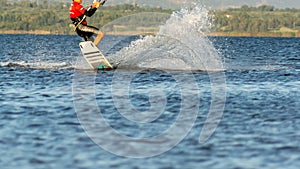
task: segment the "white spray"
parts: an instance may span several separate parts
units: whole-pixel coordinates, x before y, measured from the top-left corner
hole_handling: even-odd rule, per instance
[[[223,69],[222,62],[217,51],[207,37],[205,33],[209,32],[212,26],[212,18],[209,14],[209,12],[204,6],[198,5],[191,9],[186,8],[173,13],[164,25],[160,26],[159,30],[155,36],[147,36],[131,43],[129,47],[124,48],[111,57],[109,57],[115,61],[121,61],[120,67],[133,68],[153,68],[162,69],[185,70],[194,70],[213,71]]]

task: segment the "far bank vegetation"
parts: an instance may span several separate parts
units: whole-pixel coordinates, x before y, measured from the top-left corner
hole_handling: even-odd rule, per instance
[[[214,27],[211,31],[211,35],[232,36],[281,36],[300,37],[300,9],[289,8],[283,9],[277,9],[272,6],[265,5],[258,7],[252,7],[245,5],[239,8],[231,8],[224,10],[215,10],[210,12],[214,19],[213,23]],[[25,1],[14,2],[6,0],[0,0],[0,33],[23,33],[38,32],[58,34],[74,34],[73,28],[70,28],[69,9],[70,3],[50,3],[45,0],[41,3],[38,4],[34,1]],[[159,17],[154,16],[142,18],[144,24],[137,27],[131,26],[140,21],[133,17],[126,20],[123,25],[113,25],[115,30],[122,32],[123,31],[128,33],[128,29],[135,31],[146,31],[155,33],[158,28],[154,26],[157,23],[164,22],[173,11],[166,9],[141,7],[135,4],[122,4],[124,5],[107,6],[103,6],[88,22],[96,27],[100,27],[108,24],[119,18],[142,12],[153,12],[166,14]]]

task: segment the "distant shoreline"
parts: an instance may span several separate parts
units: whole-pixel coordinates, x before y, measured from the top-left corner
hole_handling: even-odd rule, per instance
[[[237,37],[295,37],[299,38],[300,37],[300,33],[299,32],[295,33],[291,32],[262,32],[258,33],[244,32],[210,32],[212,33],[207,33],[207,36],[218,36]],[[0,34],[25,34],[44,35],[75,35],[75,33],[73,34],[67,34],[55,32],[48,31],[42,30],[27,31],[19,30],[0,30]],[[127,36],[134,35],[153,35],[156,33],[152,32],[143,32],[135,31],[132,31],[128,32],[107,32],[104,34],[109,35],[129,35]]]
[[[244,32],[212,32],[207,34],[209,35],[207,36],[220,36],[237,37],[295,37],[299,38],[300,37],[300,33],[286,32],[262,32],[258,33]]]

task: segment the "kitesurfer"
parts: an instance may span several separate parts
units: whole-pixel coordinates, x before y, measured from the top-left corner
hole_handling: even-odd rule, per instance
[[[86,41],[92,40],[91,36],[92,37],[95,33],[96,37],[93,42],[96,46],[100,43],[104,36],[104,32],[95,27],[87,24],[86,17],[91,17],[96,11],[99,7],[105,3],[105,0],[102,2],[96,1],[89,7],[87,9],[85,8],[81,5],[82,1],[83,0],[73,0],[73,1],[70,8],[70,18],[75,26],[75,29],[76,33]]]

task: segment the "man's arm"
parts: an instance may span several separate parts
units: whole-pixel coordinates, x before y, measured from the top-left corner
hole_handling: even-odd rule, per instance
[[[90,6],[92,7],[90,7],[86,10],[84,14],[89,17],[91,17],[96,11],[100,6],[100,2],[97,1],[95,2]]]

